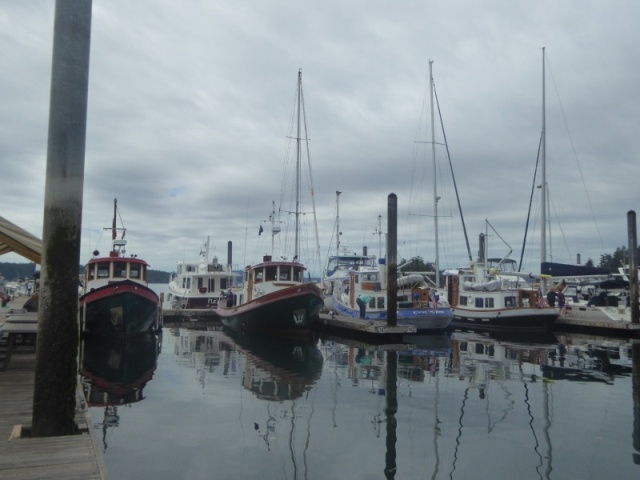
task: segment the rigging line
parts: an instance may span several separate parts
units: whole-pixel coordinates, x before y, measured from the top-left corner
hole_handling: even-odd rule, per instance
[[[549,203],[552,208],[560,230],[561,236],[563,240],[564,245],[567,251],[568,258],[571,259],[572,255],[563,229],[560,220],[558,213],[555,207],[555,203],[552,200],[550,195],[548,195],[549,201]]]
[[[309,147],[309,139],[305,105],[304,100],[303,88],[301,82],[300,87],[300,92],[302,108],[302,114],[304,127],[305,143],[307,156],[308,172],[308,176],[310,187],[310,194],[312,205],[315,233],[317,256],[319,271],[321,273],[323,268],[321,261],[320,245],[319,238],[316,213],[315,196],[310,150]]]
[[[525,229],[518,270],[519,273],[522,268],[523,259],[526,245],[527,236],[531,214],[531,210],[536,184],[537,169],[539,164],[541,147],[542,145],[542,133],[541,133],[535,167],[534,172],[533,180],[531,190],[528,213],[525,225]]]
[[[463,229],[469,260],[473,262],[473,259],[471,251],[467,232],[461,205],[459,194],[451,160],[451,158],[445,131],[441,112],[438,98],[434,81],[433,88],[439,117],[443,136],[444,144],[446,150],[450,168],[452,179],[457,201]]]
[[[601,245],[602,250],[604,253],[605,249],[603,240],[593,207],[585,181],[584,176],[579,161],[571,133],[569,129],[568,124],[564,110],[554,78],[550,63],[547,56],[546,60],[549,68],[555,93],[559,103],[562,116],[567,132],[578,171],[580,175],[591,214],[596,228]]]

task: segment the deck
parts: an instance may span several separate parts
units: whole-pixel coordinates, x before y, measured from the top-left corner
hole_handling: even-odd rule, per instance
[[[21,480],[46,478],[87,480],[107,478],[106,470],[102,453],[92,433],[92,423],[82,391],[78,388],[76,394],[76,422],[80,428],[81,434],[58,437],[32,438],[26,436],[31,424],[36,359],[34,345],[21,345],[13,354],[7,370],[0,373],[0,478]],[[4,307],[0,311],[0,323],[4,323],[9,309]],[[14,308],[23,303],[24,299],[12,302],[8,306]]]

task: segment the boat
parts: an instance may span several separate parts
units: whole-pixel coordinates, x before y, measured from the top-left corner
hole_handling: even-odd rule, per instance
[[[194,262],[177,262],[176,271],[172,274],[168,286],[168,300],[174,309],[216,309],[220,299],[224,299],[226,290],[233,287],[235,274],[231,270],[230,262],[226,266],[221,264],[215,255],[209,260],[210,244],[210,238],[208,237],[201,248],[199,260]]]
[[[485,329],[549,330],[559,316],[559,310],[546,304],[541,288],[539,276],[518,273],[516,261],[508,258],[509,254],[502,258],[488,258],[487,251],[486,234],[480,234],[479,258],[466,267],[445,271],[447,295],[453,312],[453,325],[458,326]]]
[[[242,332],[258,332],[286,336],[312,336],[314,328],[319,325],[319,314],[324,302],[322,289],[314,283],[304,281],[305,266],[300,262],[299,218],[301,214],[299,207],[300,202],[296,200],[294,255],[290,261],[283,257],[275,261],[271,255],[265,255],[260,263],[245,268],[243,286],[237,291],[228,292],[228,301],[218,305],[216,311],[225,327]],[[301,70],[298,74],[297,93],[298,113],[296,181],[296,199],[300,193],[301,150],[300,143],[301,109],[303,112]],[[271,217],[272,226],[272,253],[274,250],[273,238],[281,230],[276,221],[274,205]]]
[[[387,268],[385,259],[379,259],[377,267],[359,266],[350,270],[348,280],[344,280],[334,290],[332,297],[332,307],[336,314],[354,318],[362,318],[361,310],[356,299],[364,297],[369,297],[365,307],[364,319],[386,323],[388,298]],[[417,331],[421,332],[430,331],[436,332],[445,330],[451,326],[453,314],[446,299],[436,293],[436,289],[429,286],[423,275],[415,273],[404,275],[399,275],[397,279],[397,323],[414,325]]]
[[[362,254],[350,251],[345,247],[341,247],[340,239],[341,233],[339,225],[339,199],[342,192],[336,190],[336,226],[335,230],[336,242],[336,254],[328,257],[327,263],[323,277],[323,288],[325,295],[325,305],[331,309],[331,298],[335,287],[348,277],[351,269],[363,266],[376,266],[376,256],[368,256],[367,247],[363,247]]]
[[[113,222],[110,228],[112,235],[112,249],[107,256],[101,256],[97,250],[93,252],[94,256],[86,264],[84,274],[85,293],[79,298],[80,315],[83,332],[101,334],[130,334],[143,333],[159,328],[159,297],[148,285],[147,277],[148,263],[134,255],[127,257],[125,249],[127,242],[125,238],[126,229],[116,227],[118,214],[117,199],[115,199]],[[118,239],[118,230],[122,230],[122,236]]]

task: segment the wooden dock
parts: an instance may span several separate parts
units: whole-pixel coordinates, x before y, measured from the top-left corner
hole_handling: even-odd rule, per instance
[[[92,432],[93,428],[82,390],[78,388],[76,394],[76,419],[80,432],[76,435],[57,437],[32,438],[28,436],[31,424],[36,361],[34,345],[22,346],[13,354],[8,370],[0,373],[0,478],[21,480],[46,478],[87,480],[107,478],[106,470],[102,453]],[[8,308],[1,308],[0,313],[0,323],[4,322]],[[24,301],[17,300],[8,305],[15,308]]]
[[[361,334],[378,337],[381,339],[392,336],[399,336],[416,333],[417,331],[414,325],[401,324],[396,326],[389,326],[384,322],[360,319],[329,313],[320,313],[320,319],[325,329],[340,331],[344,333]]]
[[[624,312],[617,315],[614,309],[601,310],[596,308],[573,308],[567,316],[559,317],[554,324],[554,330],[561,330],[566,329],[576,332],[597,333],[601,335],[623,336],[636,338],[640,338],[640,324],[630,322],[629,312]]]
[[[179,309],[163,308],[161,314],[161,324],[163,325],[188,324],[192,322],[207,321],[219,321],[219,317],[215,310],[216,309]]]

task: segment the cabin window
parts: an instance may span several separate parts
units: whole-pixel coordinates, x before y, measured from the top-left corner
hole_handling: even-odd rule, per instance
[[[228,283],[227,278],[221,278],[220,281],[220,290],[224,290],[228,288]],[[210,290],[213,291],[215,291],[215,282],[212,278],[211,283]]]
[[[279,280],[284,281],[288,281],[289,279],[289,275],[290,273],[288,269],[281,269],[279,277]]]
[[[204,278],[198,277],[197,282],[197,288],[199,289],[203,287],[203,279]]]
[[[267,267],[266,270],[266,281],[273,281],[277,280],[277,267],[273,266],[274,267]]]
[[[516,305],[516,297],[512,296],[507,296],[509,297],[505,297],[504,302],[505,300],[505,307],[508,308],[514,308]]]
[[[98,278],[105,278],[109,277],[110,262],[102,262],[97,265],[98,272],[97,274]]]
[[[475,353],[478,354],[484,354],[485,352],[485,348],[484,344],[477,343],[475,346]]]
[[[475,307],[478,308],[484,308],[484,298],[476,298],[475,301]]]
[[[130,278],[141,278],[141,265],[139,264],[134,263],[130,264]]]
[[[384,309],[385,307],[385,297],[377,297],[377,308],[380,309]]]
[[[87,276],[88,280],[93,280],[95,276],[95,265],[91,264],[87,270]]]
[[[468,350],[468,346],[467,342],[460,342],[459,346],[459,350],[462,351],[466,351]]]
[[[304,276],[303,269],[301,268],[294,268],[294,277],[293,279],[294,281],[302,283],[304,279],[303,274]]]
[[[114,262],[114,277],[119,278],[126,278],[127,274],[127,266],[126,262]]]
[[[257,271],[259,272],[255,272],[255,283],[259,283],[263,282],[263,272],[261,271]]]
[[[485,298],[485,307],[488,308],[494,308],[494,298]]]
[[[212,278],[208,280],[208,287],[209,291],[214,292],[215,290],[215,279]],[[221,289],[226,288],[226,285],[225,280],[227,279],[221,279]]]
[[[460,296],[459,301],[459,305],[462,306],[466,306],[467,304],[467,297],[465,296]]]
[[[187,278],[183,278],[183,283],[182,287],[186,289],[190,289],[191,285],[191,277],[185,277]]]

